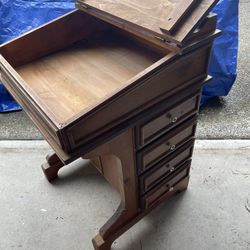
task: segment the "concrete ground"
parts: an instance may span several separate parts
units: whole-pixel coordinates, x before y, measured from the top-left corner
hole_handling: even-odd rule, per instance
[[[229,96],[213,100],[206,107],[201,110],[200,121],[198,126],[197,137],[203,139],[211,138],[212,139],[216,138],[239,139],[241,138],[250,139],[250,82],[249,78],[250,72],[250,67],[249,52],[250,48],[249,44],[250,38],[250,32],[248,31],[250,26],[250,20],[249,16],[250,10],[250,0],[240,0],[240,24],[239,55],[238,78]],[[0,139],[42,139],[42,137],[35,127],[31,123],[23,112],[18,113],[0,114]]]
[[[250,25],[250,20],[249,16],[250,10],[250,0],[239,0],[240,4],[239,23],[239,46],[238,69],[238,75],[237,80],[230,93],[227,97],[218,98],[212,101],[204,108],[200,111],[200,121],[198,127],[198,138],[218,138],[236,139],[243,138],[250,139],[250,81],[249,77],[250,73],[250,62],[249,58],[250,40],[250,32],[248,32]]]
[[[18,249],[33,250],[50,250],[54,249],[67,250],[92,250],[91,239],[102,224],[112,215],[119,203],[119,196],[104,180],[89,162],[81,160],[70,165],[61,170],[60,178],[51,185],[46,181],[39,167],[44,160],[45,155],[49,149],[47,144],[42,141],[0,141],[0,184],[0,250]],[[208,141],[197,141],[195,149],[189,189],[184,193],[176,196],[168,202],[161,205],[115,242],[113,249],[126,250],[195,250],[250,250],[250,141]]]

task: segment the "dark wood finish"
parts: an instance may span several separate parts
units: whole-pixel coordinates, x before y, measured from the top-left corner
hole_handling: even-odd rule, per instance
[[[76,118],[74,122],[62,129],[69,139],[68,145],[69,147],[68,152],[84,145],[88,140],[92,140],[109,129],[146,109],[153,104],[165,99],[168,96],[175,93],[178,87],[183,88],[186,83],[191,84],[195,82],[200,82],[204,80],[207,74],[206,66],[209,59],[208,57],[211,47],[203,47],[203,48],[174,60],[166,59],[164,58],[153,65],[153,69],[155,65],[157,70],[148,68],[149,72],[141,78],[139,74],[137,79],[133,79],[133,82],[121,92],[114,96],[97,108],[102,112],[96,111],[93,116],[90,112],[74,118]],[[95,121],[102,121],[102,127],[97,123]],[[181,79],[179,73],[180,69],[183,73]],[[145,95],[141,95],[142,91]]]
[[[216,15],[207,16],[210,9],[215,4],[216,0],[184,1],[162,1],[163,7],[149,0],[141,7],[141,1],[105,1],[93,0],[79,1],[77,5],[82,10],[76,10],[20,37],[0,46],[0,67],[1,79],[8,90],[20,104],[51,146],[55,152],[47,157],[47,161],[41,166],[46,177],[50,181],[57,178],[59,170],[65,165],[80,157],[91,160],[93,164],[104,177],[121,194],[121,201],[117,210],[93,239],[94,248],[98,250],[110,250],[112,242],[162,202],[167,200],[174,194],[186,189],[188,185],[190,165],[192,156],[199,103],[203,85],[210,80],[207,70],[213,40],[219,33],[216,29]]]
[[[97,156],[99,157],[92,158],[90,159],[93,165],[98,169],[101,174],[103,173],[103,168],[101,160],[101,157]]]
[[[110,249],[112,242],[116,239],[138,220],[142,218],[141,215],[146,214],[150,211],[142,212],[139,209],[138,199],[139,195],[138,190],[135,160],[136,154],[133,150],[132,144],[134,140],[132,130],[129,130],[107,143],[82,157],[86,159],[100,157],[102,166],[102,173],[109,183],[113,185],[121,195],[121,203],[117,210],[110,220],[101,228],[99,234],[93,238],[93,244],[95,249],[102,250]],[[175,193],[180,192],[186,189],[188,180],[188,172],[186,168],[185,175],[186,179],[185,180],[182,170],[182,176],[178,173],[168,185],[172,184],[175,186],[175,190],[171,190],[171,194],[167,194],[166,199]],[[124,147],[132,150],[123,151]],[[155,204],[151,204],[148,208],[152,207]]]
[[[171,35],[173,32],[178,26],[181,22],[184,17],[200,2],[200,0],[181,0],[179,2],[168,16],[166,20],[165,28],[166,32],[167,30]]]
[[[178,123],[185,120],[189,117],[196,113],[199,108],[200,98],[200,93],[196,93],[196,95],[192,97],[190,97],[179,104],[176,105],[169,110],[166,111],[162,114],[144,124],[140,125],[138,129],[139,137],[140,137],[139,142],[140,142],[139,146],[141,147],[147,144],[153,140],[153,139],[158,137],[166,132],[176,125]]]
[[[185,144],[185,145],[175,152],[161,161],[141,176],[140,177],[140,187],[141,193],[144,193],[148,191],[156,185],[165,178],[177,170],[179,166],[190,159],[191,159],[193,151],[194,144],[194,140],[192,140],[192,141]]]
[[[216,31],[217,21],[217,15],[212,13],[210,13],[201,23],[196,29],[193,33],[189,38],[185,40],[184,45],[184,46],[187,44],[191,44],[202,39],[210,34],[214,34],[215,29]]]
[[[111,250],[111,246],[113,241],[118,238],[124,233],[128,230],[134,225],[146,216],[163,201],[168,201],[171,197],[184,191],[188,188],[189,180],[189,176],[187,176],[187,177],[183,179],[178,183],[175,185],[174,190],[165,194],[165,196],[153,204],[147,209],[142,212],[138,213],[135,217],[129,220],[127,220],[127,223],[123,226],[113,235],[112,240],[108,241],[105,241],[99,233],[92,241],[95,249],[98,250]]]
[[[180,170],[172,176],[169,177],[169,180],[164,181],[163,183],[147,194],[143,197],[143,207],[145,207],[147,209],[154,205],[156,203],[158,203],[165,199],[165,197],[168,197],[169,193],[173,192],[175,189],[176,184],[182,180],[183,179],[189,176],[190,167],[190,163],[188,163],[184,165],[181,170]]]
[[[47,155],[46,160],[46,162],[42,165],[42,169],[44,173],[44,174],[49,182],[50,182],[57,178],[58,177],[58,173],[59,171],[64,165],[61,161],[55,153]]]
[[[101,158],[102,172],[103,176],[114,186],[121,195],[121,203],[114,215],[110,219],[100,230],[99,234],[93,239],[93,243],[96,249],[109,249],[112,243],[116,238],[113,237],[119,229],[125,226],[129,220],[133,219],[138,213],[138,193],[136,171],[137,173],[135,162],[136,164],[135,154],[133,148],[133,132],[131,129],[123,133],[104,145],[94,150],[83,156],[83,158],[89,159],[99,157]]]
[[[148,68],[143,74],[139,74],[123,87],[125,88],[119,91],[109,98],[106,97],[101,104],[97,103],[95,108],[89,111],[90,107],[76,115],[70,120],[63,123],[59,123],[54,119],[54,115],[48,107],[49,103],[41,101],[30,87],[11,67],[4,59],[0,57],[0,66],[2,70],[2,78],[9,90],[14,89],[18,100],[27,102],[27,109],[30,114],[29,107],[33,108],[35,114],[31,113],[34,121],[36,116],[42,117],[41,121],[37,121],[34,123],[39,124],[52,134],[54,135],[49,142],[53,148],[63,161],[66,161],[58,150],[58,140],[60,144],[59,147],[63,148],[65,152],[69,153],[82,146],[88,145],[90,140],[96,140],[101,135],[120,123],[134,116],[147,108],[151,105],[171,95],[180,89],[195,82],[199,82],[205,79],[207,72],[206,68],[209,58],[210,46],[207,46],[184,56],[177,56],[174,58],[169,55]],[[64,114],[64,105],[60,106],[54,104],[59,100],[65,99],[53,99],[53,106],[59,107],[60,114]],[[179,70],[183,70],[183,78],[179,78]],[[148,93],[142,97],[141,92]],[[26,97],[18,98],[19,94]],[[97,122],[102,120],[102,123]]]
[[[218,0],[199,0],[194,1],[195,8],[194,8],[189,12],[190,8],[190,4],[185,4],[191,0],[178,0],[174,1],[164,0],[156,6],[155,1],[148,1],[144,4],[139,0],[129,0],[125,1],[109,0],[77,0],[77,7],[83,11],[88,13],[127,31],[148,39],[153,43],[160,39],[162,44],[173,51],[179,50],[176,44],[181,45],[183,41],[189,37],[216,4]],[[169,18],[173,18],[173,11],[177,16],[175,21],[178,25],[178,29],[173,33],[169,35],[169,27],[171,29],[167,21]],[[184,1],[184,8],[180,12],[180,6],[182,6]],[[184,19],[182,14],[187,14],[188,13]]]
[[[178,30],[177,30],[170,36],[173,36],[177,41],[181,41],[183,46],[183,42],[185,42],[185,40],[189,38],[196,29],[201,24],[204,19],[218,2],[220,1],[218,0],[199,0],[201,1],[197,1],[197,5],[190,14],[185,16],[186,17],[182,19],[182,25],[179,26]],[[163,27],[161,30],[163,33],[168,34],[168,30]]]
[[[158,140],[152,143],[144,149],[138,152],[138,166],[142,166],[140,168],[144,170],[148,169],[161,160],[166,156],[171,153],[173,152],[180,147],[186,142],[191,139],[194,138],[196,127],[196,122],[197,118],[195,117],[190,120],[187,121],[181,125],[177,128],[163,136]]]
[[[40,58],[57,51],[59,51],[67,46],[69,46],[80,40],[89,38],[97,35],[91,31],[96,30],[100,33],[110,28],[109,26],[100,20],[94,18],[77,10],[73,10],[73,11],[36,29],[26,33],[23,35],[11,41],[4,44],[0,45],[0,54],[14,67],[16,67]]]

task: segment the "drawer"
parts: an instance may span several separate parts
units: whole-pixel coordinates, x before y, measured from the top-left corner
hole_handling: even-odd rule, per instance
[[[198,111],[200,99],[200,93],[198,92],[199,93],[195,93],[195,95],[191,96],[180,102],[173,107],[162,113],[156,117],[154,119],[139,126],[138,130],[137,130],[139,134],[139,146],[141,147],[149,143],[153,140],[183,121]]]
[[[191,140],[193,141],[187,143],[178,150],[171,155],[165,159],[163,160],[149,171],[140,177],[141,192],[144,193],[148,191],[156,185],[175,171],[178,171],[179,167],[184,163],[188,161],[192,156],[193,148],[194,144],[194,140]]]
[[[2,66],[0,61],[1,70],[0,71],[0,79],[4,84],[6,88],[20,105],[21,105],[23,109],[37,127],[46,139],[52,144],[60,144],[61,141],[56,127],[55,126],[50,120],[45,118],[43,114],[43,112],[35,103],[31,96],[27,94],[19,84],[17,80],[15,79],[18,77],[13,69],[7,69],[6,67]]]
[[[168,155],[172,153],[186,142],[190,140],[194,137],[196,128],[197,116],[196,116],[191,119],[185,122],[159,139],[155,142],[151,144],[144,149],[140,152],[138,152],[137,165],[139,169],[142,169],[142,171],[148,170],[150,168],[155,164],[164,158]]]
[[[187,162],[189,163],[184,164],[178,172],[179,173],[177,173],[173,175],[161,184],[156,188],[147,194],[142,198],[142,204],[145,209],[149,208],[160,202],[171,193],[175,191],[175,187],[180,181],[189,176],[190,166],[191,162]]]

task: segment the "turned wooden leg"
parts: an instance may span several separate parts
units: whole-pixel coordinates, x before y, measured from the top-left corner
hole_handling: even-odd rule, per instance
[[[46,157],[46,161],[43,165],[42,163],[42,169],[44,173],[44,174],[49,182],[50,182],[58,177],[58,173],[59,171],[64,165],[57,155],[55,154],[51,154]]]

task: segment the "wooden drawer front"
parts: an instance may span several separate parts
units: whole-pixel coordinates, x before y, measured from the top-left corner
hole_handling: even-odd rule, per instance
[[[201,83],[207,76],[207,66],[209,59],[211,45],[203,47],[184,55],[180,55],[172,62],[168,64],[162,64],[160,68],[154,70],[138,81],[138,83],[129,85],[126,89],[118,95],[112,97],[112,102],[105,102],[98,108],[94,114],[86,115],[85,119],[79,119],[67,126],[63,132],[66,138],[65,140],[69,138],[69,148],[64,151],[70,152],[81,147],[86,147],[91,141],[97,141],[99,137],[111,130],[114,126],[118,126],[147,110],[152,106],[166,99],[188,87],[194,86],[201,87]]]
[[[194,137],[195,133],[196,125],[196,117],[194,117],[194,118],[186,122],[163,137],[161,138],[152,145],[150,145],[144,150],[143,151],[138,153],[138,167],[144,171],[148,169],[174,151],[186,142]]]
[[[156,185],[165,178],[167,177],[175,171],[177,171],[181,165],[187,161],[192,157],[193,147],[194,141],[193,141],[186,144],[176,152],[165,159],[158,164],[158,165],[142,176],[140,178],[141,188],[141,192],[144,193],[148,191]]]
[[[198,110],[199,106],[199,102],[200,98],[199,94],[189,98],[180,104],[171,109],[166,112],[165,112],[153,120],[139,128],[140,146],[143,146],[148,143],[155,139],[157,137],[169,130],[177,124],[187,118],[193,114]]]
[[[172,176],[165,182],[160,185],[161,186],[156,188],[149,193],[144,196],[142,200],[143,200],[143,207],[145,208],[149,208],[154,205],[160,201],[164,199],[164,197],[168,195],[170,193],[176,191],[175,188],[176,185],[184,178],[189,176],[190,164],[192,163],[188,162],[181,167],[180,171],[173,176]]]

